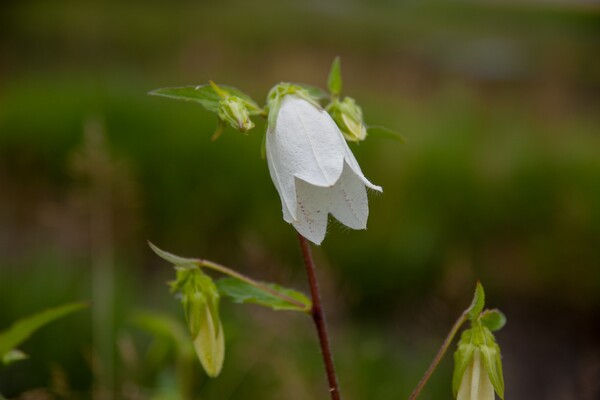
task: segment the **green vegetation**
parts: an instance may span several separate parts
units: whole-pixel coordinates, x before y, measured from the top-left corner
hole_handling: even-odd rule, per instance
[[[244,135],[227,128],[213,144],[216,118],[195,104],[183,104],[145,95],[151,89],[173,84],[224,82],[247,89],[252,99],[265,99],[262,89],[279,80],[304,82],[322,87],[333,56],[342,56],[345,94],[360,100],[365,122],[389,126],[406,138],[406,145],[373,135],[352,148],[368,176],[384,188],[384,195],[370,197],[371,213],[366,233],[331,227],[324,246],[315,251],[322,274],[340,378],[346,399],[406,399],[465,303],[477,277],[511,321],[497,338],[503,345],[507,398],[544,397],[555,390],[556,373],[564,379],[566,395],[578,398],[593,385],[578,380],[595,366],[586,355],[599,346],[596,330],[600,306],[600,160],[600,107],[600,13],[582,6],[455,5],[440,1],[400,5],[385,1],[355,2],[345,7],[269,1],[200,3],[180,2],[8,2],[0,15],[0,264],[0,332],[16,320],[49,307],[106,294],[111,299],[100,316],[97,305],[47,326],[20,347],[30,358],[0,369],[0,392],[9,399],[42,388],[56,396],[79,398],[112,386],[120,397],[173,398],[191,393],[201,399],[313,399],[322,395],[322,367],[311,327],[302,313],[274,313],[256,306],[249,316],[229,301],[220,305],[228,355],[218,380],[208,380],[188,348],[174,346],[172,337],[187,333],[181,306],[167,291],[173,272],[147,248],[146,239],[176,253],[217,260],[257,279],[307,291],[294,231],[281,220],[281,204],[260,155],[263,125]],[[430,398],[449,398],[452,362],[445,359],[423,393]],[[113,286],[98,282],[98,271],[111,271]],[[97,350],[109,337],[110,351]],[[526,374],[536,387],[517,380]],[[560,349],[550,358],[546,348]]]

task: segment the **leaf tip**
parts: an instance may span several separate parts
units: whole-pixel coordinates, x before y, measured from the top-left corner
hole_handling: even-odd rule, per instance
[[[333,61],[330,71],[328,79],[328,88],[333,96],[337,96],[341,93],[342,85],[341,68],[341,64],[340,57],[336,56]]]
[[[485,294],[484,289],[480,281],[477,279],[476,287],[473,299],[471,304],[467,310],[466,314],[469,320],[472,320],[478,317],[483,310],[485,303]]]

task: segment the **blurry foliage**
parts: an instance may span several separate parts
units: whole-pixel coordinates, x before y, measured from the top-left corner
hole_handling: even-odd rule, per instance
[[[372,195],[368,231],[350,232],[333,225],[323,247],[316,251],[332,322],[335,351],[343,389],[348,399],[407,397],[478,278],[512,322],[498,337],[506,362],[507,397],[528,397],[535,381],[539,399],[560,389],[573,398],[595,399],[593,371],[599,365],[597,329],[600,304],[600,164],[599,107],[600,75],[600,13],[589,6],[451,2],[239,2],[116,2],[27,1],[6,3],[0,15],[0,330],[19,317],[51,305],[91,297],[89,206],[85,180],[72,165],[82,150],[84,123],[92,116],[103,121],[108,151],[127,167],[115,170],[115,189],[108,206],[114,218],[110,247],[114,250],[116,281],[114,306],[116,383],[130,398],[155,398],[176,386],[175,359],[164,357],[164,368],[137,372],[127,361],[127,348],[143,353],[150,339],[130,325],[130,312],[141,307],[184,318],[165,285],[171,273],[145,248],[147,239],[178,253],[209,258],[239,269],[253,277],[301,288],[304,282],[293,230],[281,220],[280,204],[260,152],[262,125],[246,137],[228,129],[217,143],[209,142],[217,120],[199,107],[145,96],[154,87],[205,83],[209,78],[237,86],[259,101],[279,79],[324,86],[331,59],[340,54],[344,64],[344,92],[360,101],[367,124],[389,125],[408,139],[405,145],[375,137],[352,147],[367,176],[385,189],[382,196]],[[321,395],[323,384],[320,361],[309,323],[302,317],[258,311],[248,316],[230,304],[223,309],[228,353],[222,375],[215,382],[204,378],[197,364],[189,368],[198,380],[196,391],[206,399],[307,399]],[[82,314],[46,328],[44,337],[34,336],[22,349],[35,357],[0,370],[0,392],[10,397],[30,388],[66,386],[74,396],[91,391],[95,377],[90,317]],[[426,392],[432,398],[446,398],[450,392],[450,363],[443,363]],[[565,348],[553,361],[543,357],[548,346]],[[551,331],[539,341],[541,328]]]

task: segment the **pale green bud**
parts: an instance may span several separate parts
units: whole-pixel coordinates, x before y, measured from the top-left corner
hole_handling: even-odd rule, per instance
[[[223,121],[227,123],[232,127],[242,132],[246,132],[255,126],[253,122],[250,118],[250,114],[245,101],[237,96],[228,96],[219,102],[218,116]]]
[[[223,329],[218,313],[218,297],[214,299],[209,298],[200,306],[196,308],[194,318],[197,322],[199,328],[195,337],[193,337],[193,342],[196,353],[201,363],[207,374],[211,377],[215,377],[220,374],[224,360],[225,347]]]
[[[178,268],[177,273],[177,284],[172,286],[177,288],[181,296],[181,301],[184,307],[187,324],[198,357],[207,374],[211,377],[215,377],[219,375],[223,364],[225,348],[223,330],[219,315],[219,304],[220,296],[213,280],[198,268]]]
[[[500,398],[504,398],[504,385],[500,350],[491,331],[479,321],[474,321],[472,328],[464,331],[458,344],[458,348],[454,355],[455,365],[453,380],[453,392],[457,400],[494,400],[494,390]]]
[[[336,97],[326,108],[329,113],[340,129],[347,141],[359,142],[365,139],[367,135],[367,130],[364,124],[362,111],[361,107],[357,105],[354,99],[350,97],[346,97],[340,102]]]

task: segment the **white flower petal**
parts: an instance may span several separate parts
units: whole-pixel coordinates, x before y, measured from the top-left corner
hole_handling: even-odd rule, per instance
[[[327,209],[336,219],[345,225],[353,229],[366,229],[366,225],[369,213],[368,204],[368,200],[365,186],[363,182],[345,162],[343,172],[339,180],[331,189],[326,191],[329,195]]]
[[[366,186],[370,188],[379,192],[383,192],[382,187],[372,184],[364,175],[360,167],[353,154],[345,142],[346,148],[346,153],[345,160],[350,167]]]
[[[289,213],[287,216],[284,212],[284,220],[292,224],[297,231],[303,236],[314,243],[321,244],[325,236],[328,219],[328,214],[326,210],[321,208],[324,196],[323,188],[312,185],[298,179],[296,182],[296,187],[298,200],[297,205],[297,219],[291,219]]]
[[[316,186],[332,187],[340,177],[343,167],[343,161],[346,156],[345,147],[345,142],[335,123],[325,111],[316,107],[307,101],[296,96],[288,95],[283,98],[277,115],[275,129],[268,132],[266,142],[268,163],[272,178],[292,217],[296,218],[296,201],[294,176]]]
[[[284,214],[284,219],[291,224],[304,236],[316,244],[320,244],[324,238],[326,231],[328,216],[330,214],[343,224],[353,229],[365,229],[368,217],[368,200],[365,186],[361,179],[355,175],[351,168],[344,163],[344,168],[339,180],[331,187],[320,187],[309,184],[299,179],[296,180],[296,184],[298,207],[297,219],[293,220]]]

